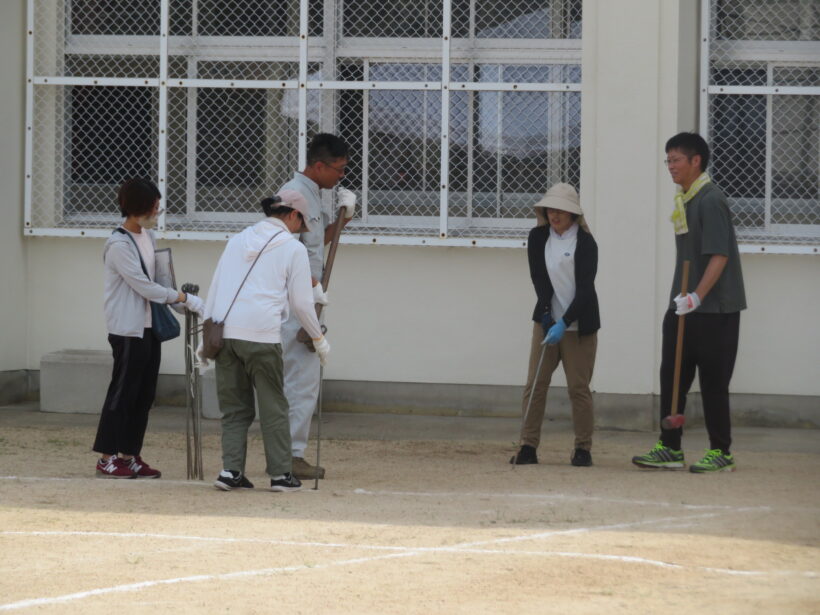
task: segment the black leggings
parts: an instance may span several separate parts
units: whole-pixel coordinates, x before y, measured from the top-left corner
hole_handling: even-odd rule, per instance
[[[693,382],[696,368],[698,372],[705,422],[710,441],[710,447],[728,453],[731,445],[731,429],[729,395],[729,385],[733,372],[738,346],[740,312],[717,314],[693,312],[685,316],[678,413],[684,413],[687,394]],[[661,395],[660,412],[662,418],[670,414],[674,373],[675,349],[677,339],[678,317],[673,310],[668,310],[664,318],[662,332],[662,358],[660,372]],[[670,430],[661,430],[661,440],[664,445],[677,450],[681,449],[682,428]]]
[[[154,401],[161,356],[161,344],[154,337],[151,329],[144,329],[143,338],[109,335],[108,339],[113,351],[114,362],[111,381],[101,413],[93,451],[109,455],[120,453],[131,456],[140,455],[147,426],[149,411]]]

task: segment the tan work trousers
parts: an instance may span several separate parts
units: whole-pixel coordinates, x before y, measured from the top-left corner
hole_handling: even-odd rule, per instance
[[[547,395],[552,375],[560,361],[564,368],[572,410],[572,415],[575,437],[575,448],[591,449],[594,420],[592,395],[589,386],[592,377],[597,347],[597,333],[586,335],[580,338],[577,331],[566,331],[562,339],[558,344],[550,346],[541,346],[544,334],[541,323],[533,323],[533,327],[527,383],[524,390],[522,405],[522,413],[521,444],[537,448],[540,441],[541,429],[545,411]],[[544,356],[537,382],[534,383],[536,371],[542,350],[544,350]],[[535,387],[528,412],[528,403],[533,386]]]

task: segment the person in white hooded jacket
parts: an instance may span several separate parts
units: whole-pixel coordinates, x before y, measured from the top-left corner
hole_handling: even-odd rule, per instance
[[[215,360],[217,392],[222,418],[222,448],[223,468],[213,485],[225,492],[236,488],[252,488],[253,484],[245,476],[248,430],[255,416],[254,389],[258,402],[260,423],[266,460],[266,469],[272,491],[293,491],[301,488],[301,482],[292,475],[291,438],[288,417],[288,403],[283,391],[283,359],[281,326],[292,310],[312,340],[323,365],[330,350],[316,315],[307,250],[293,233],[309,231],[308,206],[303,196],[294,190],[282,190],[277,197],[261,201],[266,218],[242,231],[229,241],[218,263],[209,289],[204,316],[218,322],[224,321],[223,346]]]

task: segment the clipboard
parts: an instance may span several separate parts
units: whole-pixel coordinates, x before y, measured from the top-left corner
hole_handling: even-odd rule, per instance
[[[159,284],[168,288],[172,288],[177,289],[171,249],[169,248],[155,249],[155,281]]]

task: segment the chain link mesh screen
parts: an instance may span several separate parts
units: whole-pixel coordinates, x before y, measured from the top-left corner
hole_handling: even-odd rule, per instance
[[[211,88],[173,88],[170,93],[168,120],[168,166],[167,227],[171,230],[236,230],[258,218],[260,201],[289,179],[297,164],[297,129],[295,120],[280,113],[284,90]]]
[[[34,7],[34,74],[40,76],[106,77],[119,78],[149,78],[158,76],[160,43],[160,0],[141,1],[137,0],[102,1],[96,0],[73,0],[69,2],[49,0],[32,0]]]
[[[57,227],[108,228],[120,220],[116,194],[119,186],[126,177],[141,176],[157,181],[158,89],[144,87],[58,86],[43,85],[34,87],[34,116],[32,142],[32,202],[39,205],[32,208],[32,227]]]
[[[743,241],[784,244],[817,243],[820,239],[820,91],[820,4],[812,0],[713,0],[710,7],[709,60],[708,133],[713,150],[712,175],[729,199],[739,234]],[[785,92],[779,90],[786,87],[799,89]],[[723,93],[728,86],[733,86],[730,93]]]
[[[559,90],[558,84],[580,84],[580,42],[568,56],[565,41],[581,37],[581,0],[453,0],[450,18],[452,39],[471,39],[480,61],[465,47],[456,48],[445,81],[442,62],[443,4],[439,1],[377,3],[372,0],[306,0],[308,53],[299,48],[301,0],[30,0],[34,10],[32,161],[30,226],[34,228],[108,228],[119,219],[115,198],[117,186],[127,177],[138,175],[157,181],[165,198],[165,229],[177,233],[219,233],[235,231],[258,217],[258,202],[288,180],[299,166],[299,143],[320,132],[336,132],[350,144],[352,155],[343,184],[356,192],[362,204],[346,233],[439,236],[444,194],[448,232],[451,236],[524,237],[534,203],[556,180],[580,184],[580,92]],[[167,13],[167,50],[161,46],[164,8]],[[417,57],[408,57],[403,40],[412,39]],[[561,63],[544,63],[550,53],[562,55]],[[306,69],[308,84],[299,84],[300,64]],[[500,48],[498,40],[524,42]],[[514,91],[522,83],[537,91]],[[362,81],[380,84],[362,90]]]

